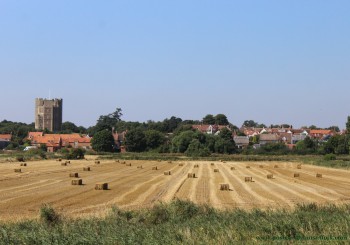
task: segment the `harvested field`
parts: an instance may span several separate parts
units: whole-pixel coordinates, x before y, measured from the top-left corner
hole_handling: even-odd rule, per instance
[[[222,209],[238,207],[249,210],[255,208],[292,208],[298,203],[309,203],[313,202],[321,204],[332,203],[336,204],[350,203],[350,171],[303,164],[303,169],[297,169],[298,163],[284,162],[278,162],[278,168],[274,168],[277,162],[260,162],[252,163],[250,168],[246,168],[247,164],[243,162],[215,162],[215,173],[210,162],[200,161],[180,161],[169,164],[165,161],[127,161],[134,166],[142,166],[142,168],[127,168],[121,164],[115,164],[115,160],[98,160],[102,163],[94,166],[93,171],[85,171],[81,173],[85,183],[77,187],[72,186],[72,175],[93,165],[95,161],[76,160],[67,167],[61,167],[56,160],[31,161],[23,173],[14,172],[13,163],[0,163],[0,211],[0,220],[15,220],[23,218],[37,218],[42,203],[49,203],[59,212],[71,217],[78,217],[88,215],[102,215],[115,205],[121,208],[132,209],[151,206],[160,201],[168,202],[176,198],[192,201],[201,204],[206,203]],[[108,191],[95,191],[96,183],[108,183]],[[247,176],[252,177],[253,182],[244,182]],[[219,191],[223,182],[223,189],[229,187],[230,191]],[[165,178],[164,173],[172,173]],[[301,174],[294,179],[295,173]]]

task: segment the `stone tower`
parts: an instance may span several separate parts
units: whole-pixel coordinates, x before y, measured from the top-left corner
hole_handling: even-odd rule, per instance
[[[48,129],[50,131],[56,132],[61,130],[62,124],[62,108],[63,100],[61,99],[49,99],[36,98],[35,101],[35,129],[40,130]]]

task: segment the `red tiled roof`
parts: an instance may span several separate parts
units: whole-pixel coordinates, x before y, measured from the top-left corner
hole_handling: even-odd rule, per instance
[[[11,134],[0,134],[0,139],[4,140],[9,141],[11,140],[12,136]]]
[[[315,129],[317,130],[310,130],[310,134],[319,134],[326,135],[333,134],[333,131],[331,130]]]

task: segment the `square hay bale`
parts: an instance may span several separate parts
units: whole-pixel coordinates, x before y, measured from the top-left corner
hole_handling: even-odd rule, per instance
[[[66,162],[62,162],[61,165],[62,166],[67,166],[67,163]]]
[[[71,182],[72,185],[82,185],[82,179],[73,179]]]
[[[250,166],[246,166],[246,168],[250,168]]]
[[[108,190],[108,183],[96,183],[95,186],[95,190]]]
[[[70,172],[69,177],[73,177],[78,178],[79,176],[79,174],[77,173],[71,173]]]
[[[274,165],[274,168],[278,168],[278,165]]]
[[[195,173],[188,173],[188,178],[196,178]]]
[[[322,178],[322,174],[318,173],[316,175],[317,178]]]
[[[21,163],[20,166],[27,166],[27,163]]]
[[[273,174],[267,174],[267,179],[273,179]]]
[[[180,163],[179,166],[184,166],[184,164],[182,163]]]
[[[235,170],[235,167],[231,167],[231,170]]]
[[[259,168],[263,168],[263,165],[259,165]]]
[[[100,161],[96,160],[98,161],[95,161],[95,164],[100,164]]]
[[[139,169],[143,169],[143,166],[141,165],[136,167]]]
[[[219,169],[214,169],[214,172],[219,172]]]
[[[126,166],[131,166],[131,163],[127,163]]]
[[[152,166],[152,170],[158,170],[157,166],[153,167]]]
[[[300,174],[298,173],[294,173],[294,177],[300,177]]]
[[[20,168],[18,169],[14,169],[14,172],[20,172],[18,173],[22,172]]]
[[[196,164],[195,163],[194,168],[199,168],[199,166],[200,165]]]
[[[301,164],[298,164],[297,167],[297,169],[301,169]]]
[[[252,177],[245,177],[245,182],[253,182]]]
[[[90,167],[83,167],[83,171],[91,171]]]
[[[220,184],[220,190],[225,191],[229,191],[230,190],[229,185],[230,184]]]
[[[165,170],[164,175],[171,175],[171,171],[166,171]]]

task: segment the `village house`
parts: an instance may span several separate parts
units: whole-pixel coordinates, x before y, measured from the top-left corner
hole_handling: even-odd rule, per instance
[[[261,134],[260,137],[260,145],[268,144],[273,143],[279,143],[280,141],[280,139],[278,135],[274,134]]]
[[[5,148],[9,145],[12,138],[12,134],[0,134],[0,149],[4,149]]]
[[[44,145],[47,147],[47,151],[50,152],[54,152],[63,147],[67,147],[70,146],[74,148],[78,148],[89,149],[91,148],[91,137],[90,137],[86,135],[81,135],[76,133],[72,134],[45,134],[42,132],[29,132],[28,135],[27,139],[30,140],[32,146],[35,146],[40,147],[40,145]]]
[[[247,136],[234,136],[233,139],[236,145],[239,149],[243,149],[247,147],[248,147],[249,143],[249,137]]]
[[[202,125],[192,125],[192,129],[194,129],[198,130],[203,133],[211,134],[215,134],[216,135],[220,133],[220,129],[221,130],[224,128],[226,128],[231,131],[231,130],[227,124],[227,126],[223,125],[204,125],[200,124]]]

